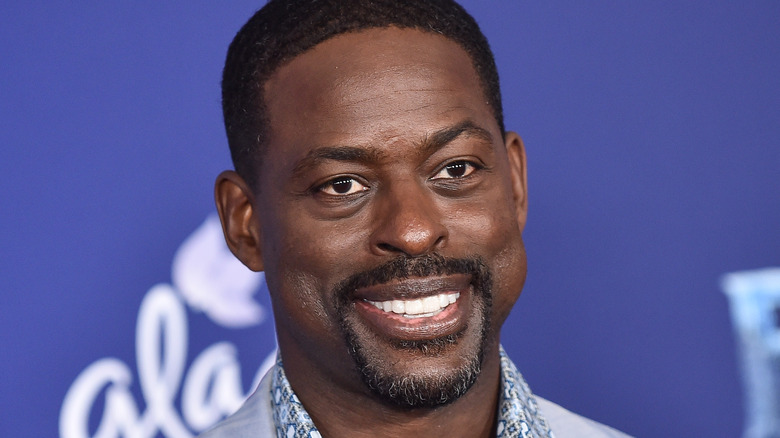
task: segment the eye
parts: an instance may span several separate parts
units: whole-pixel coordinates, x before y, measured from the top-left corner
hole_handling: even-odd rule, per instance
[[[455,161],[448,164],[435,175],[431,178],[432,180],[445,179],[454,179],[467,177],[480,168],[481,167],[472,162],[464,160],[458,160],[460,161]]]
[[[318,191],[327,195],[334,196],[345,196],[361,192],[362,191],[368,190],[368,187],[351,177],[338,177],[318,187]]]

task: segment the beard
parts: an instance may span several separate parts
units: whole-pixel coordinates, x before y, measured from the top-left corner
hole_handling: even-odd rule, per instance
[[[356,274],[341,282],[334,290],[338,305],[339,326],[362,381],[378,398],[388,404],[407,409],[438,407],[454,402],[469,390],[480,374],[489,332],[492,303],[492,283],[490,270],[480,257],[457,259],[447,258],[434,254],[413,258],[402,256],[370,270]],[[470,274],[474,300],[475,319],[478,327],[466,327],[456,333],[434,339],[418,341],[389,341],[391,348],[430,357],[435,357],[460,341],[469,330],[478,332],[478,342],[463,356],[457,368],[444,371],[440,369],[431,372],[402,374],[387,368],[386,358],[370,352],[366,345],[370,341],[359,335],[356,325],[349,317],[352,302],[351,297],[356,289],[408,278],[457,274]]]

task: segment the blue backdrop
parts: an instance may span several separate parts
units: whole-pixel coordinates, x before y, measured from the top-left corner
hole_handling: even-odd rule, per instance
[[[726,299],[718,288],[722,273],[780,264],[780,3],[703,1],[662,2],[568,1],[528,2],[463,2],[481,24],[496,53],[503,86],[507,126],[523,135],[529,156],[530,213],[525,235],[529,257],[529,276],[525,290],[504,330],[503,342],[536,392],[570,409],[636,435],[649,437],[738,436],[742,427],[740,380]],[[0,179],[0,294],[2,350],[0,401],[2,436],[57,436],[60,430],[110,436],[113,429],[184,436],[246,392],[273,345],[265,291],[251,295],[260,279],[235,272],[229,261],[215,256],[199,265],[197,254],[214,253],[210,222],[213,179],[230,164],[221,121],[219,82],[226,46],[259,2],[235,1],[228,8],[211,1],[167,2],[82,2],[78,5],[33,0],[0,6]],[[220,277],[238,279],[234,289],[196,281]],[[223,316],[249,303],[256,307],[241,319]],[[216,304],[207,300],[216,289],[224,299]],[[212,377],[221,395],[208,395]]]

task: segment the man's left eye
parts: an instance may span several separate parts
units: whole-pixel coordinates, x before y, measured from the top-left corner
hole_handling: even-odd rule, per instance
[[[443,179],[453,179],[462,178],[470,175],[479,168],[478,166],[470,161],[460,160],[448,164],[435,175],[431,178],[432,180]]]

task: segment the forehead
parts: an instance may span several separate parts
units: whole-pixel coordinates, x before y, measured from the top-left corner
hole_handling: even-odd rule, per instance
[[[409,29],[400,29],[391,27],[344,34],[331,38],[300,55],[278,69],[265,84],[264,90],[269,120],[269,152],[273,152],[282,143],[291,155],[299,145],[313,146],[312,142],[324,144],[344,142],[355,145],[381,143],[391,139],[422,137],[447,125],[469,120],[494,132],[497,139],[500,135],[469,55],[456,43],[440,35]]]

